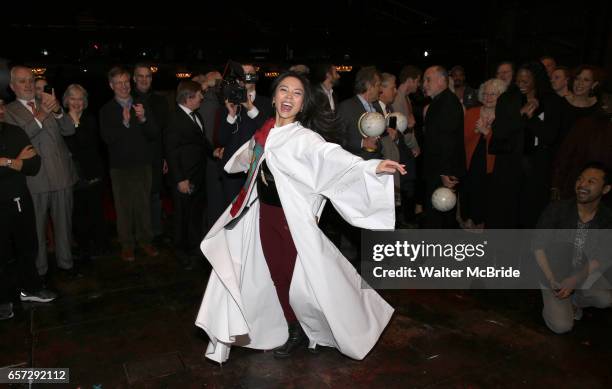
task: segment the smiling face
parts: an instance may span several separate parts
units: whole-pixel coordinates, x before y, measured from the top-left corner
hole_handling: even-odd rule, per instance
[[[304,86],[298,78],[292,76],[288,76],[280,81],[275,91],[273,101],[276,108],[276,121],[279,126],[285,125],[294,122],[298,114],[302,109],[304,102]]]
[[[584,69],[576,76],[574,81],[572,90],[575,96],[580,97],[589,96],[592,90],[597,83],[594,78],[593,72],[589,69]]]
[[[77,89],[73,89],[70,93],[67,100],[68,104],[68,108],[70,112],[73,112],[79,114],[84,110],[85,100],[82,92]]]
[[[586,204],[594,201],[598,201],[602,196],[610,191],[610,185],[606,185],[605,180],[605,174],[602,170],[594,168],[588,168],[583,171],[576,181],[575,187],[577,202],[581,204]]]
[[[492,85],[489,84],[484,88],[483,93],[483,106],[489,109],[491,109],[495,108],[497,100],[500,95],[499,91]]]
[[[522,94],[528,95],[533,93],[535,90],[535,81],[532,73],[525,69],[520,69],[517,75],[516,83],[520,90]]]
[[[124,100],[129,98],[131,90],[130,79],[129,74],[123,73],[124,74],[119,74],[112,78],[110,85],[111,88],[114,92],[117,97]]]

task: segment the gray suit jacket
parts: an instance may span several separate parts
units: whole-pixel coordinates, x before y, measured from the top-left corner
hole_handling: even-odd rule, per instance
[[[6,106],[5,122],[21,127],[30,139],[32,144],[41,158],[41,169],[35,176],[27,177],[28,188],[32,194],[61,190],[71,187],[78,179],[73,161],[70,153],[62,135],[71,135],[75,133],[75,126],[66,113],[58,120],[51,113],[42,123],[42,129],[38,124],[29,110],[16,100]]]
[[[366,112],[365,108],[357,96],[355,96],[343,101],[339,106],[337,112],[342,123],[344,134],[344,142],[343,147],[348,151],[366,160],[377,158],[382,158],[380,143],[378,149],[373,152],[365,151],[367,150],[361,148],[361,143],[363,138],[358,129],[358,121],[362,114]]]

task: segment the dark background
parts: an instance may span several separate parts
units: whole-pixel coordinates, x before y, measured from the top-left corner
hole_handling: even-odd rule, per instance
[[[450,67],[461,63],[466,69],[468,83],[475,87],[492,75],[496,62],[510,59],[517,63],[551,54],[559,64],[574,66],[581,63],[596,64],[612,72],[612,32],[609,22],[612,18],[610,2],[594,1],[563,3],[550,1],[422,2],[391,0],[327,0],[329,1],[225,3],[202,2],[194,6],[170,2],[158,7],[143,3],[98,4],[69,6],[57,2],[19,9],[6,7],[0,31],[3,40],[0,49],[0,91],[10,98],[6,91],[8,80],[6,69],[16,63],[47,67],[46,78],[60,91],[73,81],[83,84],[90,92],[93,103],[111,97],[104,75],[113,64],[133,65],[137,61],[150,61],[159,67],[153,86],[159,90],[176,88],[176,71],[209,71],[212,67],[222,71],[227,59],[253,62],[264,71],[282,70],[292,64],[324,62],[352,65],[355,71],[360,65],[375,64],[383,71],[398,73],[403,64],[414,64],[423,68],[434,63]],[[342,97],[350,96],[353,73],[344,73],[339,90]],[[260,87],[264,93],[270,81],[264,79]]]

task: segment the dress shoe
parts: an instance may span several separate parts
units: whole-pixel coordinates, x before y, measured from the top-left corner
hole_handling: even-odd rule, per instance
[[[308,338],[302,328],[299,322],[297,321],[295,322],[289,323],[289,337],[287,341],[284,345],[279,347],[275,349],[273,353],[275,358],[286,358],[290,357],[292,353],[300,347],[308,344]]]
[[[141,247],[147,256],[152,257],[156,257],[159,255],[159,251],[152,245],[148,244],[146,245],[144,245]]]
[[[127,262],[133,262],[135,259],[134,253],[133,249],[122,249],[121,254],[122,261],[123,260]]]
[[[51,302],[57,298],[57,294],[47,289],[43,288],[36,292],[30,293],[24,290],[20,291],[20,300],[23,302],[35,302],[46,303]]]

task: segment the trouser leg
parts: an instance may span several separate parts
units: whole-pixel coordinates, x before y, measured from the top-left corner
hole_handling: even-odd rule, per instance
[[[277,292],[278,297],[286,319],[289,323],[297,321],[295,314],[290,304],[289,297],[289,291],[293,274],[297,253],[286,219],[283,212],[282,208],[267,205],[260,203],[260,236],[263,252],[273,281]]]
[[[73,261],[71,249],[72,233],[72,222],[73,196],[72,187],[65,189],[51,192],[49,197],[51,217],[54,227],[55,240],[56,244],[56,258],[58,267],[62,269],[69,269],[73,267]]]

